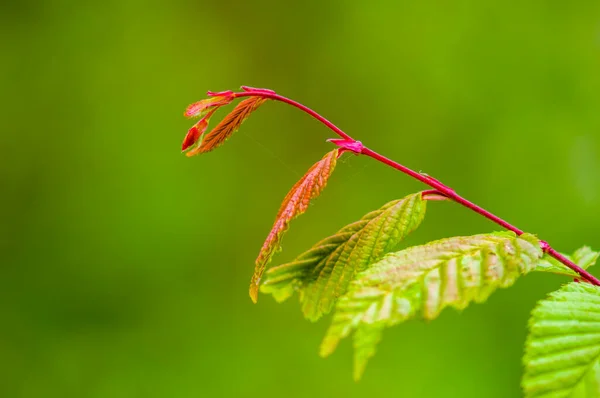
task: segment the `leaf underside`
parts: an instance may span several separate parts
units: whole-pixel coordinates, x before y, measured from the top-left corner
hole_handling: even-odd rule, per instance
[[[333,352],[341,339],[353,332],[354,358],[354,378],[359,379],[364,371],[368,359],[374,355],[376,344],[380,341],[382,329],[418,317],[428,320],[435,319],[446,306],[462,310],[471,302],[484,302],[496,288],[511,286],[519,276],[532,270],[543,254],[537,238],[527,233],[518,238],[513,232],[497,233],[444,239],[386,255],[383,259],[357,275],[355,280],[350,285],[347,293],[337,301],[335,316],[321,346],[321,356],[327,356]]]
[[[394,249],[405,237],[419,226],[425,216],[426,203],[420,192],[388,203],[379,209],[367,214],[358,221],[343,228],[334,235],[321,241],[291,262],[267,270],[267,277],[261,288],[262,292],[272,294],[277,301],[283,301],[292,295],[294,291],[299,291],[303,312],[306,318],[315,321],[331,310],[337,298],[345,293],[350,282],[355,277],[356,273],[365,269],[372,263],[377,261],[386,253]]]
[[[549,255],[545,255],[543,259],[539,262],[534,271],[541,272],[546,272],[568,276],[575,278],[579,278],[580,276],[572,270]],[[600,252],[594,252],[591,248],[584,246],[573,253],[571,256],[565,255],[568,259],[572,261],[582,268],[586,269],[594,265],[597,261],[600,255]]]
[[[271,259],[273,255],[279,247],[283,235],[288,228],[290,221],[306,211],[310,203],[310,201],[320,195],[336,165],[339,150],[337,148],[326,154],[318,163],[317,161],[308,171],[292,188],[285,197],[279,210],[274,224],[263,245],[255,262],[255,270],[251,281],[249,293],[253,301],[256,302],[258,298],[258,289],[262,275],[266,266]]]
[[[525,372],[522,384],[526,398],[595,398],[600,396],[600,288],[587,283],[577,283],[573,282],[550,294],[548,298],[540,301],[532,313],[529,325],[529,331],[524,358]]]

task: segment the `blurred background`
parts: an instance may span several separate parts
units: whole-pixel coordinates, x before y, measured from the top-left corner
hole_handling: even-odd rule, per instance
[[[246,293],[254,260],[287,190],[331,145],[324,141],[333,134],[304,113],[280,103],[267,103],[218,151],[189,159],[180,153],[181,140],[192,123],[181,116],[184,108],[211,90],[235,89],[243,84],[270,88],[314,108],[373,149],[444,181],[463,195],[568,253],[585,244],[600,249],[600,4],[596,1],[411,2],[317,1],[292,2],[124,1],[3,1],[0,14],[1,167],[0,224],[0,397],[332,397],[520,397],[521,359],[528,315],[536,302],[567,279],[544,275],[527,275],[512,288],[496,292],[485,305],[473,305],[462,313],[449,309],[430,325],[416,320],[388,330],[361,383],[351,381],[351,345],[348,340],[327,360],[316,355],[330,318],[315,324],[303,320],[296,298],[280,305],[264,294],[254,306]],[[421,184],[370,159],[346,155],[324,192],[307,213],[294,222],[274,263],[290,260],[317,241],[389,201],[424,188]],[[495,225],[452,203],[431,203],[425,223],[406,243],[414,244],[437,238],[498,230]]]

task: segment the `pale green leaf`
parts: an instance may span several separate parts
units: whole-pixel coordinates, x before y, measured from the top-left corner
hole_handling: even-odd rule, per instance
[[[525,372],[522,384],[526,398],[592,398],[600,397],[600,288],[587,283],[577,283],[573,282],[563,287],[538,303],[537,307],[533,310],[529,325],[529,334],[526,344],[524,360]]]
[[[579,275],[569,268],[552,257],[546,254],[533,271],[553,273],[577,278]],[[600,252],[595,252],[590,248],[585,246],[575,251],[572,256],[565,255],[568,259],[572,261],[582,268],[586,269],[594,265],[600,256]]]
[[[349,283],[359,271],[366,269],[370,264],[377,261],[386,253],[392,250],[411,232],[419,226],[425,216],[426,204],[420,192],[388,203],[381,208],[366,215],[360,220],[343,228],[334,235],[319,242],[292,262],[268,269],[266,279],[261,287],[261,292],[270,293],[279,301],[287,299],[295,291],[299,291],[304,315],[309,319],[314,321],[331,310],[337,298],[345,293]]]
[[[436,318],[445,307],[464,308],[472,301],[484,302],[495,289],[512,285],[519,276],[532,270],[543,254],[537,238],[527,233],[518,238],[514,233],[503,232],[474,236],[449,238],[410,248],[387,255],[364,271],[356,275],[347,292],[337,303],[334,318],[321,347],[321,355],[326,356],[333,352],[341,339],[354,332],[355,364],[354,378],[359,379],[368,360],[374,353],[383,328],[397,324],[411,318],[418,317],[429,320]]]

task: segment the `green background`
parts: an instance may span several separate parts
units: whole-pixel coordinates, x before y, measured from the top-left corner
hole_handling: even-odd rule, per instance
[[[535,302],[567,279],[534,274],[493,295],[486,305],[474,305],[461,313],[449,309],[431,324],[415,321],[388,330],[361,383],[351,379],[351,348],[348,340],[327,360],[316,355],[329,318],[314,325],[302,319],[296,299],[280,305],[264,294],[255,306],[246,293],[254,260],[285,193],[313,162],[332,147],[324,141],[333,134],[303,113],[279,103],[266,103],[219,151],[188,159],[178,151],[190,122],[181,116],[186,104],[203,98],[206,90],[235,89],[243,84],[271,88],[315,109],[373,149],[444,181],[463,195],[566,252],[587,243],[600,249],[600,4],[596,1],[437,1],[300,1],[211,2],[173,1],[36,2],[22,1],[3,2],[0,14],[1,195],[0,212],[0,396],[5,397],[399,397],[517,397],[528,314]],[[316,241],[387,202],[423,188],[421,184],[368,158],[345,155],[324,193],[293,226],[275,263],[291,259]],[[492,223],[452,203],[432,203],[423,226],[408,240],[412,245],[436,238],[498,230]]]

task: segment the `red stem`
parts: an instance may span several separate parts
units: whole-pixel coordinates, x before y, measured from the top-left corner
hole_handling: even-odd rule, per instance
[[[420,181],[434,189],[443,195],[456,202],[499,225],[515,233],[520,236],[525,232],[522,230],[459,195],[453,190],[434,178],[415,171],[376,152],[359,144],[359,150],[354,147],[343,146],[345,141],[348,144],[358,143],[358,142],[328,120],[313,110],[297,102],[285,97],[279,95],[269,90],[255,89],[250,91],[234,93],[234,97],[258,96],[275,100],[289,104],[303,111],[318,120],[338,135],[343,139],[342,143],[333,141],[337,145],[360,154],[368,156],[380,162],[396,169]],[[580,275],[586,280],[593,285],[600,286],[600,281],[588,272],[556,251],[546,241],[541,241],[542,250]]]
[[[341,137],[349,141],[356,141],[348,135],[335,125],[324,117],[319,114],[311,109],[297,102],[290,99],[271,92],[264,92],[259,89],[255,91],[250,91],[237,93],[233,93],[235,97],[253,96],[258,96],[275,100],[286,103],[295,107],[303,111],[318,120]]]

